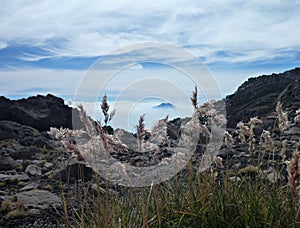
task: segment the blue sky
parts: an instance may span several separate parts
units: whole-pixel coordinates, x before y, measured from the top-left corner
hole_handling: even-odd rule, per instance
[[[119,48],[137,43],[153,41],[166,43],[184,48],[201,60],[205,64],[216,79],[224,96],[235,91],[238,86],[250,76],[280,72],[300,66],[300,32],[299,28],[300,20],[300,0],[255,0],[251,1],[229,0],[193,1],[189,0],[167,1],[84,1],[68,0],[23,1],[2,1],[0,11],[0,94],[14,99],[39,94],[52,93],[66,99],[72,99],[81,81],[96,60]],[[156,64],[140,63],[124,73],[133,74],[156,74],[167,75],[169,69]],[[116,84],[112,84],[104,91],[113,95],[120,89]],[[175,84],[182,84],[180,76],[171,70],[176,75],[173,79]],[[127,57],[122,52],[120,60]]]

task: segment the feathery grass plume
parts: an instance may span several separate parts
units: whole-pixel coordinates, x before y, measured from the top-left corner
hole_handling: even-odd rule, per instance
[[[252,155],[253,155],[255,148],[255,138],[253,137],[249,137],[249,143],[248,141],[249,145],[249,146],[248,150],[251,156]]]
[[[135,127],[137,131],[137,142],[140,150],[142,150],[142,146],[146,132],[145,127],[144,121],[145,119],[145,114],[144,114],[140,116],[139,120],[138,125],[135,126]]]
[[[214,164],[215,164],[217,168],[223,169],[224,167],[222,163],[223,159],[222,158],[218,156],[214,156]]]
[[[108,141],[106,133],[104,131],[103,127],[101,125],[100,121],[97,121],[97,128],[102,144],[105,150],[108,150]]]
[[[258,117],[254,117],[250,119],[250,125],[256,126],[254,125],[258,124],[261,124],[262,123],[262,119],[261,121]]]
[[[95,130],[94,126],[92,122],[88,116],[86,112],[83,107],[83,105],[79,104],[78,107],[80,115],[80,118],[81,120],[84,124],[86,128],[87,132],[90,137],[93,137],[95,134]]]
[[[238,138],[241,142],[245,142],[246,140],[245,135],[240,131],[238,131]]]
[[[265,130],[263,130],[263,131],[260,138],[260,143],[261,149],[264,149],[268,151],[273,151],[274,149],[274,144],[269,131]]]
[[[282,161],[280,162],[284,163],[286,155],[287,144],[287,140],[283,140],[282,143],[282,147],[280,151],[280,154],[282,158]]]
[[[104,114],[104,124],[106,125],[111,121],[114,116],[116,112],[115,108],[110,114],[108,112],[110,107],[107,101],[107,95],[105,94],[102,99],[101,109],[103,114]]]
[[[217,126],[225,126],[227,124],[227,120],[225,116],[222,114],[217,114],[214,119],[214,123],[215,122]]]
[[[278,118],[278,127],[281,132],[287,129],[288,127],[288,118],[287,113],[284,112],[282,108],[282,104],[279,99],[276,106],[276,110]]]
[[[288,181],[291,188],[292,192],[295,197],[296,193],[296,192],[300,184],[300,177],[299,160],[299,153],[297,149],[293,151],[293,154],[292,159],[289,164],[288,171]]]
[[[207,127],[206,125],[199,124],[201,125],[199,125],[200,133],[204,133],[206,136],[206,137],[210,139],[211,137],[211,133]]]
[[[250,119],[249,123],[250,127],[249,132],[249,149],[250,155],[253,155],[255,147],[255,139],[254,128],[256,124],[258,124],[262,123],[262,121],[256,117],[254,117]]]
[[[244,136],[247,135],[245,136],[250,136],[250,128],[243,123],[244,122],[239,122],[237,125],[237,126],[240,130],[240,131]]]
[[[85,131],[81,129],[79,130],[71,130],[66,128],[62,128],[62,127],[59,129],[54,127],[50,127],[50,130],[46,132],[48,133],[48,134],[59,140],[66,139],[68,140],[69,139],[73,137],[80,137]]]
[[[250,153],[250,155],[253,155],[255,147],[255,135],[253,130],[254,130],[255,125],[261,123],[261,120],[260,120],[256,117],[250,119],[248,125],[249,123],[250,127],[246,126],[243,122],[239,122],[237,125],[237,126],[239,129],[239,138],[243,141],[245,140],[245,136],[248,136],[248,146],[249,144],[248,150]]]
[[[199,107],[198,108],[197,113],[198,111],[199,116],[206,118],[206,123],[204,123],[208,126],[215,124],[216,124],[217,116],[217,112],[214,106],[214,102],[215,101],[211,100],[204,103]]]
[[[113,147],[113,148],[119,150],[126,151],[130,148],[128,146],[121,141],[121,137],[123,133],[122,131],[115,131],[113,135],[107,134],[105,134],[105,135],[107,139],[107,143]]]
[[[73,152],[72,156],[70,157],[74,157],[78,160],[84,160],[84,158],[80,152],[80,151],[76,145],[68,141],[65,144],[66,147]]]
[[[231,135],[228,131],[225,131],[225,143],[228,149],[232,149],[233,143],[233,139]]]
[[[71,151],[72,151],[73,155],[72,153],[71,157],[75,157],[79,160],[83,160],[83,158],[77,146],[75,140],[74,143],[71,139],[75,137],[76,138],[81,136],[84,132],[82,129],[78,130],[71,130],[66,128],[62,128],[58,129],[58,128],[51,127],[49,131],[47,133],[57,139],[61,141],[65,147]]]
[[[195,85],[195,89],[194,89],[192,97],[190,98],[193,106],[196,111],[198,109],[197,98],[198,93],[197,92],[197,88]]]
[[[299,108],[296,112],[296,116],[294,117],[294,121],[295,123],[300,122],[300,110]]]
[[[112,120],[116,113],[116,109],[115,109],[110,113],[108,121],[109,122]]]
[[[168,144],[169,146],[169,139],[167,131],[168,115],[165,118],[158,121],[156,123],[152,128],[150,134],[150,141],[157,144]]]
[[[105,94],[102,99],[102,101],[101,108],[105,118],[104,121],[104,122],[106,125],[109,117],[108,116],[108,111],[110,106],[108,105],[107,100],[107,95]]]

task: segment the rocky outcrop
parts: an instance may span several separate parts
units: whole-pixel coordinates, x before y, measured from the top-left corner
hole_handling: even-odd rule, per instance
[[[49,94],[46,96],[39,95],[25,99],[15,100],[10,100],[2,96],[0,98],[0,120],[7,120],[16,122],[25,125],[30,126],[40,131],[47,131],[51,127],[57,127],[72,128],[72,108],[65,105],[63,99],[62,99]],[[73,117],[80,122],[78,116],[78,112],[75,110],[73,110]]]
[[[278,99],[280,99],[283,104],[283,109],[290,111],[290,117],[292,118],[296,109],[300,107],[300,68],[296,68],[285,72],[284,73],[268,75],[264,75],[250,79],[241,85],[235,93],[226,97],[226,108],[228,123],[228,127],[233,128],[240,121],[248,121],[252,117],[258,116],[261,117],[265,117],[274,113],[276,105]]]

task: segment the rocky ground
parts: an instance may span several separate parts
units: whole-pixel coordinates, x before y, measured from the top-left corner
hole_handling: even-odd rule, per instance
[[[61,193],[71,189],[75,180],[83,182],[89,182],[95,173],[82,161],[71,158],[71,152],[61,147],[61,143],[55,140],[46,133],[50,127],[63,127],[72,128],[72,109],[64,105],[63,100],[51,95],[27,98],[17,101],[12,101],[0,96],[0,227],[53,227],[59,222],[63,215]],[[230,169],[233,174],[242,176],[249,171],[249,167],[268,181],[275,182],[286,182],[286,164],[295,148],[299,146],[300,130],[300,124],[292,121],[295,115],[295,110],[300,109],[300,68],[295,69],[278,75],[263,76],[249,80],[240,87],[235,94],[229,96],[225,99],[228,113],[228,130],[233,136],[233,145],[231,149],[224,144],[217,155],[222,159],[221,164],[214,164],[213,168],[218,172],[217,180],[221,182],[225,168]],[[254,128],[256,142],[253,154],[248,153],[248,143],[239,141],[236,131],[236,124],[240,121],[248,122],[249,117],[260,116],[264,122]],[[158,160],[154,160],[151,153],[147,154],[132,150],[125,151],[119,151],[111,155],[123,162],[127,162],[135,166],[153,165]],[[275,108],[278,97],[282,100],[284,110],[289,114],[290,127],[281,133],[276,127],[276,115]],[[263,129],[271,131],[275,149],[271,151],[261,149],[259,143]],[[182,120],[177,119],[169,122],[168,126],[171,143],[175,146]],[[206,145],[199,145],[192,159],[196,169],[199,159]],[[172,156],[172,151],[162,147],[156,155],[159,161],[163,158]],[[135,135],[124,131],[123,139],[128,144],[136,142]],[[282,144],[286,140],[286,148],[285,159],[280,154]],[[79,121],[78,112],[73,110],[73,117]],[[278,173],[278,166],[282,172]]]

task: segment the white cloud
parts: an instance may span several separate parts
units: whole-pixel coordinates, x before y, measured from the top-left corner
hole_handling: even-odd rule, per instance
[[[29,61],[29,62],[33,61],[32,62],[41,60],[49,58],[51,58],[51,56],[39,55],[27,53],[24,53],[17,58],[24,61]]]
[[[6,48],[7,46],[7,44],[5,43],[1,43],[0,41],[0,50]]]
[[[0,71],[0,75],[1,95],[9,97],[23,97],[35,95],[40,94],[44,94],[51,93],[61,97],[73,97],[77,87],[84,72],[80,71],[70,70],[57,70],[35,69],[19,69],[12,71]]]
[[[157,121],[165,117],[168,115],[170,120],[179,117],[184,117],[191,116],[193,112],[192,104],[179,104],[179,108],[173,109],[164,110],[154,109],[153,106],[158,105],[162,102],[158,99],[149,102],[140,100],[142,101],[137,102],[133,101],[129,101],[109,102],[111,108],[109,111],[116,109],[116,114],[112,120],[109,124],[116,128],[120,128],[125,129],[129,131],[135,132],[134,126],[137,125],[140,116],[145,114],[145,124],[147,128],[151,128]],[[103,121],[104,117],[101,110],[99,102],[76,102],[69,100],[67,102],[72,104],[71,107],[77,107],[77,104],[82,104],[84,108],[89,116],[95,120]],[[179,109],[183,110],[185,111],[181,113]]]
[[[211,54],[218,50],[234,51],[243,53],[242,57],[237,56],[229,57],[225,60],[231,62],[261,60],[276,50],[289,48],[300,50],[300,33],[298,27],[300,20],[298,14],[300,6],[299,2],[291,0],[285,1],[238,1],[234,0],[224,1],[217,0],[211,1],[165,1],[158,3],[149,0],[136,2],[130,1],[66,1],[54,1],[33,1],[24,3],[20,1],[6,1],[1,4],[0,15],[0,25],[1,43],[28,43],[32,45],[41,46],[52,52],[53,56],[95,56],[104,55],[117,48],[138,42],[156,40],[184,46],[191,46],[194,53],[201,56],[207,56],[207,62],[215,61],[218,57]],[[257,52],[264,52],[264,56],[258,55]]]
[[[143,68],[144,67],[140,64],[135,64],[130,66],[126,69],[133,70],[142,70]]]

